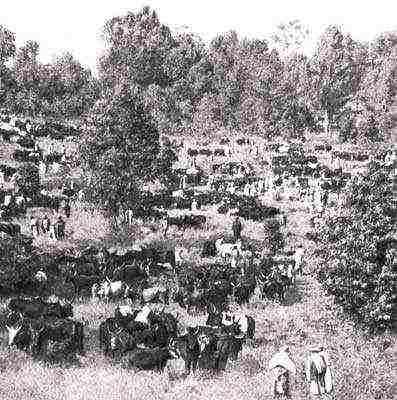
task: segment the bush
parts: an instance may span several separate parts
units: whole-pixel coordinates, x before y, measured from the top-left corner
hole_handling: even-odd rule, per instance
[[[11,239],[0,239],[0,271],[1,277],[0,290],[1,294],[15,294],[25,287],[26,285],[31,279],[35,270],[35,264],[32,260],[32,255],[31,250],[24,242],[15,237]]]
[[[18,168],[17,173],[16,181],[20,189],[26,196],[31,197],[35,196],[39,192],[40,188],[40,178],[38,168],[34,164],[30,163],[24,163]]]
[[[328,292],[335,296],[336,301],[341,304],[345,311],[362,323],[371,331],[385,331],[392,328],[392,311],[396,301],[395,287],[397,275],[395,268],[396,257],[393,248],[395,241],[393,221],[395,211],[392,205],[392,191],[387,172],[378,168],[371,168],[366,177],[352,181],[346,189],[346,201],[343,213],[325,216],[323,225],[319,233],[320,243],[318,252],[323,262],[318,272],[318,278]]]

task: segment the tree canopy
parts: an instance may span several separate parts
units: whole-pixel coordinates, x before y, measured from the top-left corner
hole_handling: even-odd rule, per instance
[[[90,192],[92,199],[112,212],[115,212],[120,204],[131,205],[141,186],[146,182],[158,178],[159,164],[160,164],[164,175],[171,167],[171,161],[165,164],[164,160],[169,160],[169,153],[162,151],[159,132],[154,122],[144,108],[137,93],[129,87],[119,86],[100,99],[92,110],[89,119],[89,128],[82,139],[81,155],[87,167],[92,173],[89,184]]]

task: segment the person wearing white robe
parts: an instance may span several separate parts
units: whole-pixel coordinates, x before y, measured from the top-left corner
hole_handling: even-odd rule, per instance
[[[303,264],[303,259],[305,251],[301,244],[299,245],[294,254],[295,268],[295,272],[298,274],[302,274],[303,272],[302,268]]]
[[[283,397],[290,398],[291,396],[291,390],[290,386],[291,382],[291,375],[296,375],[296,367],[293,361],[290,356],[289,348],[286,346],[282,346],[278,352],[273,355],[269,362],[268,368],[271,380],[271,392],[275,398]]]
[[[332,369],[330,359],[324,347],[322,346],[311,346],[305,362],[305,371],[306,379],[309,385],[309,391],[311,398],[327,399],[334,389]]]

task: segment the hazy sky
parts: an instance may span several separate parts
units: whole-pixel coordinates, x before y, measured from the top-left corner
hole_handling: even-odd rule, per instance
[[[314,43],[325,27],[331,24],[339,24],[356,39],[370,40],[382,32],[390,30],[397,30],[397,0],[391,0],[278,0],[247,0],[243,1],[223,0],[202,0],[198,1],[178,0],[97,0],[0,0],[0,23],[13,31],[16,35],[18,46],[27,40],[37,40],[40,44],[40,57],[44,62],[51,61],[52,57],[65,51],[71,51],[84,65],[95,68],[97,56],[103,47],[100,37],[101,29],[105,21],[113,16],[125,14],[129,10],[134,11],[147,4],[157,11],[161,22],[174,29],[186,25],[193,32],[201,36],[205,40],[209,40],[217,34],[233,29],[243,36],[265,38],[275,31],[277,25],[296,18],[309,27]]]

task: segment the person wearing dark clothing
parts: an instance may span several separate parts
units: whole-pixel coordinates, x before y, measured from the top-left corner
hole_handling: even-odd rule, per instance
[[[63,216],[59,216],[56,224],[57,230],[56,235],[57,239],[61,239],[60,240],[64,239],[65,235],[65,222],[62,217]]]
[[[237,241],[241,239],[241,233],[243,228],[239,217],[237,215],[237,217],[233,223],[232,227],[234,240]]]
[[[65,216],[68,218],[70,217],[71,207],[70,209],[70,204],[67,200],[67,202],[65,202],[64,209]]]

